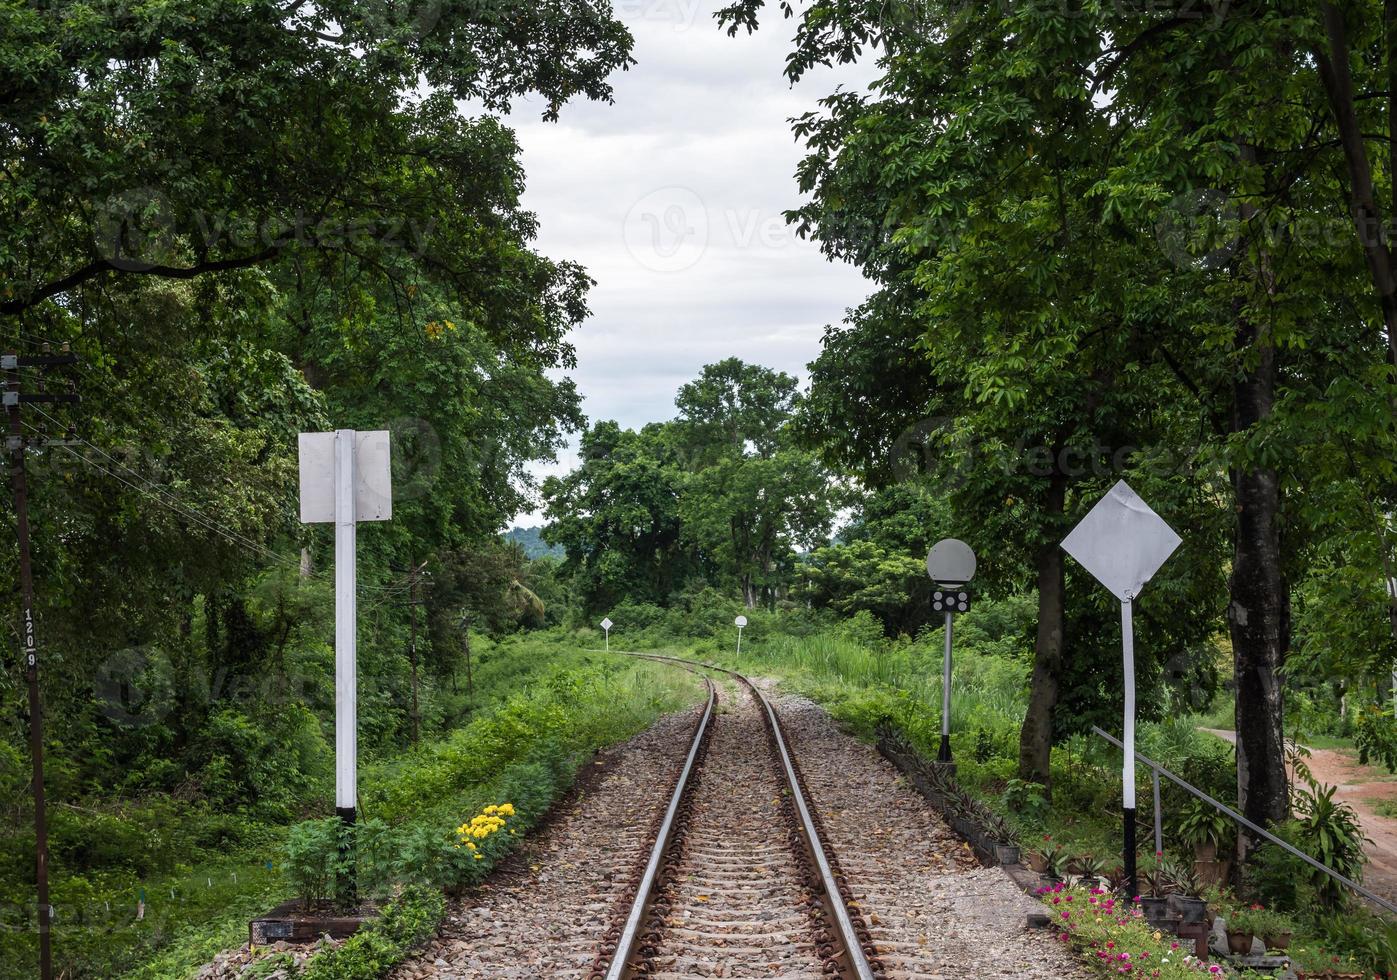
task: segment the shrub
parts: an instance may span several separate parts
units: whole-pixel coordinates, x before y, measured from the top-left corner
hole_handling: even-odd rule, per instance
[[[338,947],[328,948],[314,955],[304,965],[300,980],[377,980],[399,963],[417,946],[426,941],[435,931],[444,915],[445,903],[440,891],[431,887],[411,886],[385,907],[381,916],[364,927]]]
[[[1001,798],[1003,805],[1008,812],[1014,813],[1022,819],[1040,824],[1047,813],[1049,806],[1045,788],[1041,783],[1028,782],[1012,777],[1007,782]]]
[[[1275,844],[1264,843],[1250,853],[1243,871],[1248,894],[1264,906],[1291,909],[1302,909],[1308,907],[1313,897],[1312,868],[1299,858]],[[1299,822],[1292,820],[1270,827],[1271,832],[1288,843],[1296,845],[1300,834]]]
[[[289,829],[285,850],[285,869],[307,912],[329,901],[339,907],[347,897],[340,890],[349,869],[347,854],[351,842],[347,825],[338,817],[302,821]]]
[[[836,633],[852,642],[872,650],[882,649],[885,645],[883,624],[867,609],[859,611],[838,625]]]
[[[1355,812],[1350,805],[1335,800],[1336,787],[1320,785],[1312,782],[1309,790],[1298,792],[1296,809],[1301,815],[1297,835],[1299,848],[1312,857],[1353,881],[1360,881],[1366,857],[1363,852],[1364,836]],[[1322,902],[1330,909],[1344,904],[1346,894],[1340,884],[1322,872],[1315,870],[1310,874]]]
[[[1321,939],[1320,947],[1329,952],[1330,958],[1342,962],[1342,967],[1336,962],[1335,969],[1349,969],[1355,967],[1359,970],[1385,976],[1397,969],[1397,948],[1393,940],[1392,927],[1375,914],[1355,908],[1344,914],[1326,916],[1316,922]]]

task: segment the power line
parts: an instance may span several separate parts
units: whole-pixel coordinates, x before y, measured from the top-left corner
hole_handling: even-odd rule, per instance
[[[229,542],[249,550],[266,559],[285,566],[300,569],[299,559],[274,552],[260,543],[241,535],[209,516],[201,513],[175,496],[173,492],[154,483],[87,440],[78,437],[73,440],[89,448],[133,476],[140,484],[134,483],[65,445],[59,446],[81,461],[132,489],[145,495],[205,529],[222,537]],[[360,585],[361,589],[391,593],[383,599],[399,594],[404,590],[364,583]],[[309,573],[306,578],[318,578],[327,574],[323,571]],[[31,424],[25,423],[28,428],[42,435],[42,431]],[[36,409],[52,422],[52,417]]]
[[[215,531],[234,543],[242,545],[278,562],[300,566],[297,560],[271,551],[259,543],[242,536],[211,518],[187,507],[169,491],[151,482],[113,456],[81,437],[77,437],[72,440],[81,443],[133,476],[146,486],[137,486],[73,450],[69,445],[60,446],[71,454],[127,485],[144,493],[210,530]],[[26,423],[31,429],[43,435],[42,431]],[[44,417],[54,421],[50,416],[40,411]]]
[[[281,564],[287,564],[296,560],[271,551],[261,545],[243,538],[215,521],[163,498],[157,493],[129,480],[65,445],[60,447],[81,461],[126,486],[146,496],[209,531],[240,547],[251,550],[260,556]]]

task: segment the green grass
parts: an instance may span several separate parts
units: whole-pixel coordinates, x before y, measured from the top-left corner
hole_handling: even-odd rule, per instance
[[[249,919],[291,896],[279,862],[287,825],[263,822],[251,814],[214,816],[194,805],[164,796],[70,809],[74,837],[95,839],[82,853],[101,853],[111,864],[82,866],[60,857],[52,862],[53,897],[57,916],[53,945],[56,969],[69,980],[126,976],[138,980],[182,980],[219,951],[245,941]],[[463,671],[449,707],[460,720],[448,734],[424,741],[418,750],[369,753],[361,760],[360,790],[366,816],[393,821],[458,821],[524,779],[549,781],[534,794],[547,805],[570,780],[575,762],[594,749],[630,736],[657,716],[698,698],[699,682],[680,670],[579,652],[580,642],[569,634],[558,632],[476,642],[474,693],[468,693]],[[0,977],[28,977],[37,973],[37,938],[32,925],[32,892],[22,826],[6,837],[9,871],[0,877],[0,886],[11,897],[0,916]],[[159,843],[164,869],[132,867],[132,851]],[[145,892],[145,917],[136,921],[137,900]],[[101,849],[105,827],[119,835]]]

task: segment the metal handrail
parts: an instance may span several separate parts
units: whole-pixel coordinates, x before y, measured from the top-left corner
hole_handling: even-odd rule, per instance
[[[1224,813],[1234,821],[1256,833],[1374,903],[1393,913],[1397,913],[1397,905],[1377,895],[1271,833],[1208,794],[1137,751],[1136,762],[1147,766],[1156,773],[1167,778],[1194,796]],[[1123,749],[1123,743],[1097,726],[1092,726],[1092,731],[1117,747]],[[1158,813],[1158,799],[1156,795],[1156,807]]]

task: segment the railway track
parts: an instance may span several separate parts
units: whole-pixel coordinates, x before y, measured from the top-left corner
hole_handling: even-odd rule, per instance
[[[696,976],[872,980],[886,976],[835,856],[830,852],[779,720],[766,695],[735,671],[659,655],[625,654],[674,664],[695,673],[704,670],[723,674],[735,682],[731,704],[723,703],[716,685],[705,677],[709,695],[651,846],[633,874],[634,886],[617,908],[588,975],[589,980],[672,979]]]

